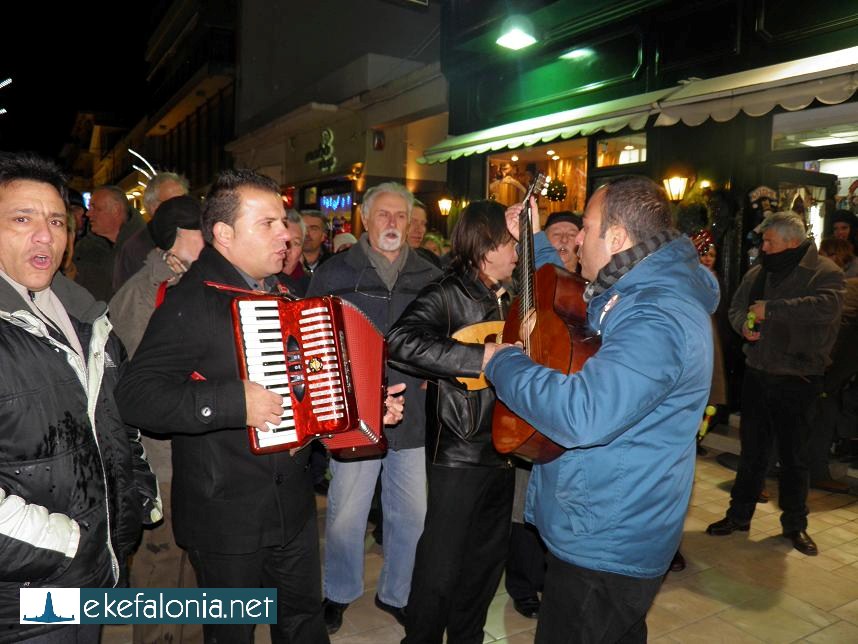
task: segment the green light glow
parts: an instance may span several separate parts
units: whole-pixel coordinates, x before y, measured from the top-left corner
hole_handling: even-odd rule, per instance
[[[565,60],[580,60],[592,57],[594,55],[594,51],[589,48],[581,48],[577,49],[573,49],[563,54],[558,58]]]

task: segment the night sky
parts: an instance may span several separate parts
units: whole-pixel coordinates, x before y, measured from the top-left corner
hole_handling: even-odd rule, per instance
[[[48,157],[56,157],[69,137],[76,113],[81,110],[115,113],[120,121],[132,124],[143,115],[146,68],[144,60],[145,45],[153,23],[169,2],[128,3],[112,1],[46,3],[24,0],[23,7],[12,8],[13,3],[3,3],[0,40],[0,81],[11,76],[14,83],[0,90],[0,106],[9,112],[0,116],[0,150],[34,150]]]

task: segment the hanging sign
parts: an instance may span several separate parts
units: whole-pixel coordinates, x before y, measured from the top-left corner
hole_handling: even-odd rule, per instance
[[[331,128],[325,128],[321,133],[321,142],[318,148],[309,152],[305,156],[305,163],[310,164],[317,163],[319,167],[320,172],[325,173],[331,172],[336,165],[337,161],[335,154],[334,143],[334,134]]]

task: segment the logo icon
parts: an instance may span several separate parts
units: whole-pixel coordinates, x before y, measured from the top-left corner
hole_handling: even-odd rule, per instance
[[[48,624],[61,623],[80,624],[79,610],[80,604],[80,588],[21,588],[19,597],[20,615],[20,623],[39,623]]]

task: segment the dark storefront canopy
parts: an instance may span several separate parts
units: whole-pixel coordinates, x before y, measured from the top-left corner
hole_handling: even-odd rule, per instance
[[[418,162],[432,164],[486,152],[525,147],[580,135],[589,135],[599,131],[615,132],[627,127],[636,130],[644,129],[650,116],[657,115],[655,126],[668,126],[681,122],[694,127],[711,118],[718,122],[728,121],[736,116],[740,110],[751,116],[762,116],[778,106],[791,111],[803,109],[815,100],[829,105],[847,101],[858,89],[858,46],[847,49],[708,79],[692,79],[665,89],[515,122],[449,138],[427,149]]]

